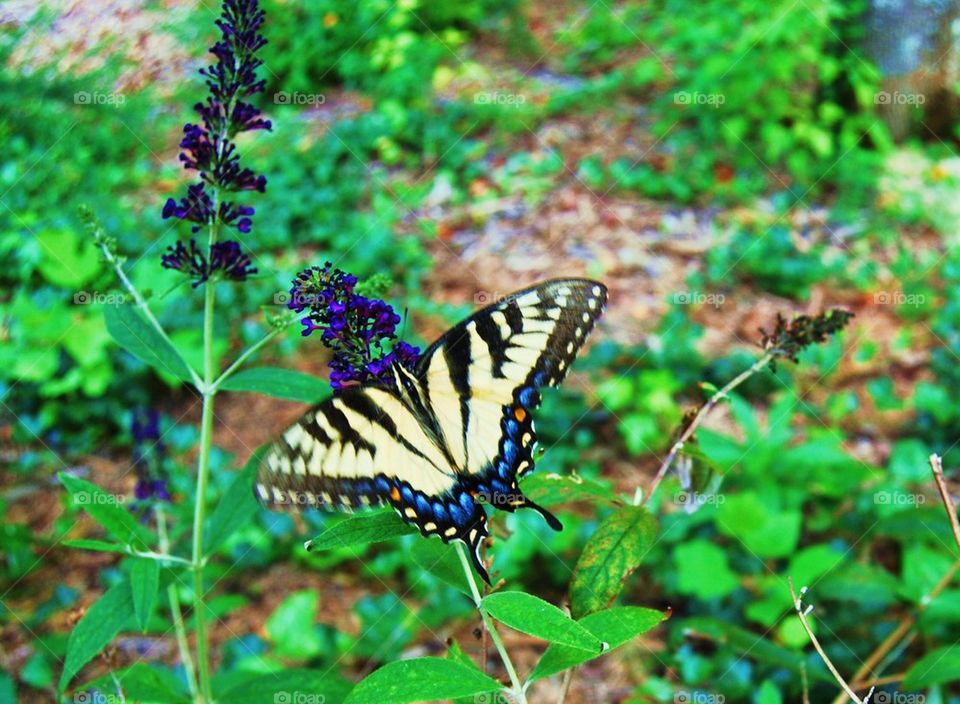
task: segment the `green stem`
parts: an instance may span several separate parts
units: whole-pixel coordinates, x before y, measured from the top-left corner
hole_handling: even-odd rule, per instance
[[[211,393],[216,393],[222,384],[239,369],[245,361],[260,349],[284,331],[285,329],[295,318],[284,322],[282,326],[274,328],[266,335],[257,342],[242,353],[236,359],[212,384],[210,388]]]
[[[194,661],[190,650],[177,589],[175,584],[171,582],[167,587],[167,593],[169,605],[174,625],[175,635],[181,662],[184,668],[190,695],[195,698],[197,693],[197,685]],[[160,548],[163,553],[169,553],[169,541],[167,533],[166,518],[161,505],[157,505],[155,509],[156,519]]]
[[[482,605],[482,599],[473,574],[469,559],[465,551],[465,546],[458,541],[455,546],[475,603],[490,637],[502,660],[512,685],[511,693],[516,699],[519,704],[527,704],[526,693],[502,640],[491,618]]]
[[[204,290],[203,345],[203,377],[200,446],[198,462],[192,549],[196,646],[199,675],[200,702],[213,703],[208,646],[207,618],[204,601],[204,526],[209,465],[212,443],[215,392],[212,385],[216,372],[213,355],[214,301],[215,289],[213,280],[205,282]],[[209,247],[213,246],[217,237],[217,224],[215,220],[210,226]],[[217,207],[217,197],[214,191],[213,199],[214,213]]]

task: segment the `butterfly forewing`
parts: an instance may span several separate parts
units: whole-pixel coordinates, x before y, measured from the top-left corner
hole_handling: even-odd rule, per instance
[[[466,483],[497,506],[509,510],[528,504],[516,487],[516,476],[532,470],[536,434],[531,413],[540,403],[538,388],[557,385],[565,376],[605,305],[607,292],[603,285],[587,279],[552,280],[519,292],[484,309],[457,325],[432,345],[422,357],[417,370],[432,418]]]

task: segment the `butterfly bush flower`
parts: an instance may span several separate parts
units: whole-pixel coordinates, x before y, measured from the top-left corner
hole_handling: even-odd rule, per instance
[[[195,241],[191,239],[188,247],[181,241],[167,248],[167,253],[162,256],[162,267],[180,271],[195,280],[192,287],[196,287],[208,280],[218,271],[223,278],[241,282],[257,272],[249,256],[243,252],[239,243],[234,241],[226,241],[215,243],[211,246],[209,261]]]
[[[175,218],[192,223],[192,233],[215,222],[243,233],[250,233],[254,208],[228,199],[228,194],[249,191],[265,192],[266,178],[241,165],[234,138],[238,133],[271,129],[271,121],[262,118],[260,110],[248,101],[251,96],[263,90],[265,82],[257,78],[256,72],[262,63],[255,53],[267,43],[259,31],[265,17],[256,0],[224,0],[221,17],[216,22],[222,37],[209,49],[218,61],[200,71],[210,92],[205,100],[193,106],[200,120],[184,125],[180,159],[186,169],[198,172],[200,181],[189,186],[186,195],[179,199],[169,198],[162,209],[163,219]],[[163,256],[163,266],[179,270],[192,277],[196,286],[208,280],[215,271],[222,271],[226,279],[243,280],[256,270],[251,268],[249,257],[241,252],[238,242],[214,243],[210,251],[203,253],[191,239],[189,247],[180,241]]]
[[[134,442],[133,455],[133,467],[137,477],[134,493],[136,501],[130,509],[136,511],[145,505],[149,511],[150,501],[170,501],[171,497],[162,465],[166,447],[161,441],[161,435],[159,431],[159,415],[155,409],[138,410],[133,413],[131,428]]]
[[[402,319],[389,304],[382,300],[361,295],[356,292],[358,278],[326,263],[323,267],[310,267],[297,275],[290,290],[289,308],[297,313],[307,313],[302,319],[304,337],[319,331],[322,342],[332,350],[330,384],[337,391],[351,382],[393,384],[392,365],[397,363],[412,371],[420,355],[419,348],[397,339],[396,328]]]

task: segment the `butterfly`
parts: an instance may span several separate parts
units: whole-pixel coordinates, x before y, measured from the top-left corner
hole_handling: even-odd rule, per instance
[[[489,534],[484,502],[509,513],[524,507],[538,511],[555,531],[563,528],[554,515],[524,496],[517,480],[533,470],[536,436],[532,413],[541,404],[540,389],[560,384],[605,306],[608,291],[601,283],[583,279],[554,279],[526,288],[484,308],[454,326],[428,347],[412,370],[396,363],[391,369],[394,384],[350,386],[310,410],[269,448],[259,468],[255,493],[266,506],[290,509],[311,506],[345,510],[387,504],[424,536],[437,535],[446,543],[456,540],[466,543],[476,570],[488,584],[491,580],[480,557],[480,544]]]

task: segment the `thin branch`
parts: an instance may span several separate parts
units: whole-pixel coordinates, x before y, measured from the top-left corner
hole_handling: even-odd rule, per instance
[[[176,584],[171,581],[167,586],[167,595],[172,618],[174,623],[175,636],[182,666],[183,666],[189,692],[192,698],[196,697],[198,689],[194,664],[188,641]],[[155,509],[158,536],[161,550],[165,553],[169,552],[169,541],[167,530],[166,517],[162,507],[158,505]]]
[[[870,675],[881,661],[910,633],[918,618],[932,601],[951,583],[960,570],[960,559],[957,559],[947,570],[935,586],[919,600],[916,613],[906,614],[897,626],[866,659],[853,677],[853,682],[860,682]],[[956,539],[959,545],[957,514],[948,493],[942,469],[942,460],[938,455],[932,454],[929,459],[930,465]],[[844,704],[848,698],[846,694],[842,692],[833,700],[832,704]]]
[[[823,649],[808,623],[807,616],[812,609],[812,605],[804,610],[801,600],[794,591],[792,578],[788,577],[788,585],[795,609],[803,627],[819,655],[835,679],[848,696],[857,704],[866,704],[873,692],[872,688],[865,699],[860,699],[839,673]],[[800,590],[801,597],[805,592],[806,586]]]
[[[475,581],[471,566],[465,550],[465,546],[457,540],[455,546],[476,606],[493,643],[501,657],[512,685],[512,693],[520,704],[527,704],[526,695],[515,668],[492,620],[483,607],[480,593]]]
[[[240,354],[234,361],[212,384],[210,388],[210,393],[216,393],[224,382],[237,371],[242,364],[251,356],[276,337],[288,327],[297,318],[291,318],[283,322],[282,326],[274,328],[257,342]]]
[[[935,453],[930,455],[929,460],[936,484],[947,513],[958,548],[960,548],[960,521],[959,523],[956,509],[953,505],[943,472],[941,457]]]
[[[730,392],[752,376],[764,368],[775,356],[773,352],[767,352],[750,367],[744,371],[711,396],[699,409],[694,417],[686,427],[679,438],[673,445],[661,464],[649,488],[639,505],[643,505],[647,503],[685,445],[715,406],[728,396]],[[640,498],[639,493],[634,503]]]

